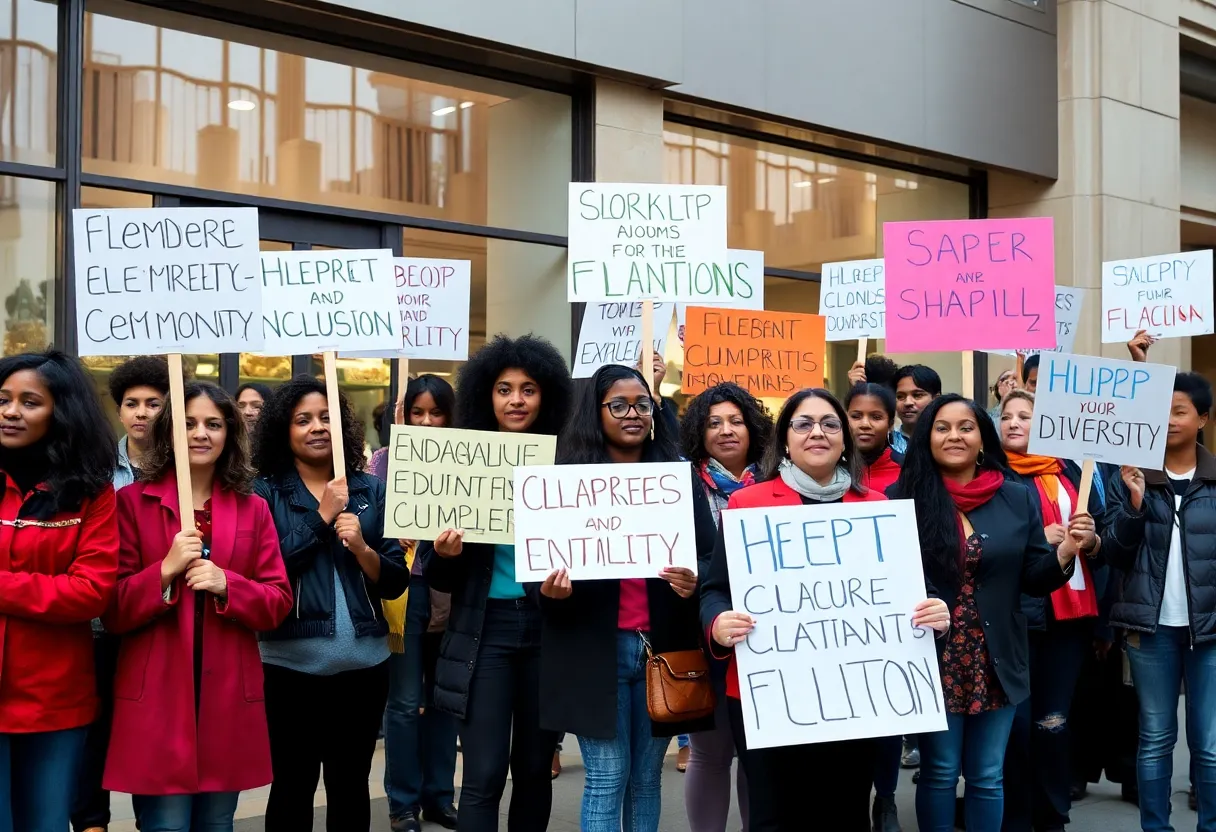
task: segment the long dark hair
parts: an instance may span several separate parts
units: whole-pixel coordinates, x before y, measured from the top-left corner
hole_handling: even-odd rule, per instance
[[[44,441],[48,466],[46,480],[49,496],[37,518],[45,520],[53,513],[79,511],[85,499],[91,499],[112,482],[117,462],[117,441],[108,419],[102,410],[94,385],[80,360],[55,349],[44,352],[14,355],[0,359],[0,385],[15,373],[28,370],[35,371],[48,389],[53,399],[53,411],[50,425]]]
[[[278,476],[295,471],[295,457],[290,444],[290,424],[294,409],[305,396],[316,393],[324,397],[328,394],[324,382],[308,375],[300,375],[278,387],[264,405],[256,430],[254,445],[254,465],[260,475],[266,477]],[[362,423],[356,419],[349,401],[344,393],[339,393],[341,427],[344,444],[345,463],[348,475],[364,470],[364,429]],[[331,413],[331,432],[333,426]]]
[[[250,443],[244,420],[237,411],[235,399],[217,385],[207,382],[193,381],[184,386],[184,401],[186,405],[200,396],[208,398],[220,412],[227,430],[224,447],[215,465],[215,482],[233,492],[245,495],[252,494],[255,472],[251,463]],[[144,481],[153,482],[175,472],[172,409],[167,401],[153,422],[151,446],[144,459],[140,477]]]
[[[539,385],[541,392],[540,414],[527,432],[535,434],[557,435],[566,421],[572,397],[572,381],[564,359],[554,346],[544,339],[531,335],[512,339],[500,334],[473,355],[462,367],[458,376],[455,427],[496,432],[499,428],[492,406],[494,384],[504,371],[515,367],[522,370]]]
[[[749,465],[759,461],[769,441],[773,428],[773,420],[764,404],[739,385],[732,382],[723,382],[703,391],[690,402],[681,423],[680,430],[681,450],[686,459],[698,466],[707,461],[710,456],[705,448],[705,432],[712,407],[722,403],[731,403],[740,409],[748,435],[749,443],[746,461]]]
[[[889,422],[894,425],[896,405],[895,397],[890,388],[884,385],[871,382],[858,382],[847,392],[843,402],[846,412],[854,398],[861,396],[868,396],[878,399],[882,404],[888,416]]]
[[[933,399],[918,418],[915,429],[908,443],[900,475],[891,491],[892,498],[914,499],[922,557],[927,577],[936,587],[957,590],[961,580],[957,555],[961,549],[956,507],[947,489],[932,454],[931,439],[934,424],[941,409],[949,404],[962,403],[970,409],[980,431],[982,452],[977,465],[978,469],[1005,472],[1007,461],[996,427],[984,409],[973,401],[956,394],[949,394]]]
[[[404,416],[408,425],[408,415],[415,401],[423,394],[430,394],[437,407],[445,416],[449,425],[453,422],[455,410],[455,393],[451,385],[444,379],[432,374],[422,374],[410,380],[407,386],[403,402]],[[542,386],[542,408],[544,405],[545,390]]]
[[[843,450],[840,464],[846,468],[851,480],[850,488],[857,493],[865,493],[865,489],[861,484],[863,475],[860,454],[856,451],[844,406],[825,388],[805,388],[792,395],[784,404],[777,418],[774,429],[761,461],[757,480],[762,481],[777,479],[781,462],[789,458],[786,439],[794,414],[800,405],[808,399],[815,398],[828,403],[842,424]]]
[[[622,365],[608,364],[599,368],[588,383],[580,386],[570,417],[558,438],[557,455],[559,464],[598,464],[610,462],[602,424],[603,398],[615,383],[625,380],[637,380],[653,398],[649,386],[643,376],[635,369]],[[659,418],[657,410],[652,412],[654,436],[644,439],[641,462],[674,462],[680,459],[676,438],[670,434],[667,420]]]

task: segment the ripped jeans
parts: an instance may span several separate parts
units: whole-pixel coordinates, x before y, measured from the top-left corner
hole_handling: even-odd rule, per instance
[[[1070,757],[1071,745],[1068,724],[1072,700],[1087,649],[1092,650],[1094,620],[1090,618],[1063,622],[1049,621],[1047,630],[1029,632],[1031,697],[1018,705],[1005,759],[1005,805],[1002,832],[1027,832],[1064,826],[1069,823],[1072,770]]]

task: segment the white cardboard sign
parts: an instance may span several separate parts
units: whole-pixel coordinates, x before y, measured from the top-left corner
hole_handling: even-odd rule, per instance
[[[1057,342],[1057,347],[1052,350],[1029,349],[1020,352],[1027,357],[1044,352],[1059,353],[1072,353],[1079,325],[1084,296],[1083,290],[1074,287],[1057,285],[1055,299]],[[992,351],[993,354],[1016,356],[1016,351]]]
[[[569,246],[567,272],[569,302],[646,300],[736,304],[751,299],[757,290],[753,276],[736,272],[727,255],[727,200],[725,186],[594,183],[570,183],[568,209]]]
[[[884,261],[880,258],[864,260],[824,263],[821,272],[820,305],[819,314],[826,318],[826,340],[830,342],[868,338],[884,338],[886,306]]]
[[[752,283],[755,289],[753,296],[745,299],[739,298],[727,303],[697,303],[698,306],[720,306],[727,308],[757,311],[764,310],[764,255],[763,251],[731,249],[727,251],[729,267],[735,274],[754,276]],[[677,336],[682,345],[686,321],[687,303],[676,303]]]
[[[646,578],[657,578],[664,567],[685,567],[697,572],[697,554],[693,516],[691,467],[686,462],[585,465],[537,466],[516,469],[514,481],[516,581],[544,581],[555,569],[566,568],[572,580]]]
[[[397,350],[401,340],[392,253],[388,250],[312,250],[284,252],[262,252],[261,259],[264,353],[271,355],[311,354],[329,351],[371,351],[387,353]]]
[[[389,352],[345,352],[342,354],[366,357],[423,359],[463,361],[468,357],[471,281],[471,265],[470,261],[403,257],[393,259],[393,266],[401,336],[399,349]]]
[[[1122,343],[1128,341],[1141,329],[1158,338],[1168,338],[1210,334],[1214,333],[1213,278],[1213,255],[1211,250],[1204,250],[1117,261],[1105,262],[1102,268],[1102,343]]]
[[[80,355],[121,355],[258,351],[262,344],[258,217],[255,208],[151,208],[143,209],[73,209],[78,350]]]
[[[1040,363],[1029,447],[1031,454],[1075,460],[1091,457],[1100,462],[1158,470],[1162,468],[1176,367],[1078,355],[1043,354]]]
[[[627,302],[587,304],[580,330],[579,341],[572,374],[574,378],[590,378],[603,365],[613,363],[631,366],[637,365],[641,357],[642,301]],[[672,303],[655,303],[653,350],[659,356],[664,355],[672,314]]]
[[[913,501],[890,501],[725,510],[721,515],[734,608],[752,615],[758,623],[745,641],[735,647],[747,745],[751,749],[873,737],[918,734],[946,729],[946,717],[933,631],[911,626],[912,610],[926,595]]]

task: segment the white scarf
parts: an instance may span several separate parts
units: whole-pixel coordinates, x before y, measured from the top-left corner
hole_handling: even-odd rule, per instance
[[[839,466],[835,469],[832,480],[826,485],[822,485],[795,465],[787,458],[779,464],[779,473],[784,483],[803,497],[816,502],[833,502],[841,499],[850,487],[851,478],[846,468]]]

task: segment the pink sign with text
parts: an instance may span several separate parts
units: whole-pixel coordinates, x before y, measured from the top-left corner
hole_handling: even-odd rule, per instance
[[[886,287],[886,351],[891,353],[940,351],[1038,349],[1048,350],[1056,348],[1054,246],[1052,218],[1024,218],[886,223],[883,228]]]

